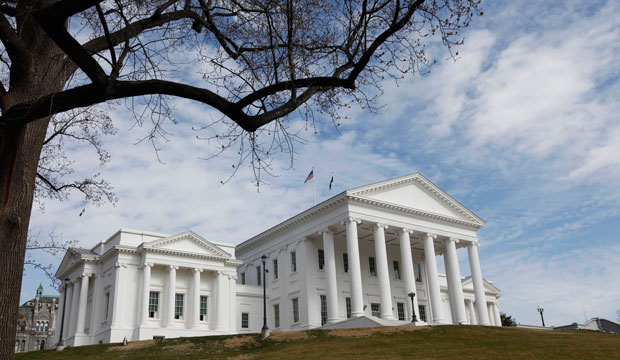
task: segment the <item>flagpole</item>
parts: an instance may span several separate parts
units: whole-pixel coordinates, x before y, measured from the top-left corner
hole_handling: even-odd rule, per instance
[[[315,206],[317,204],[316,195],[315,177],[313,173],[312,183],[313,181],[313,192],[314,200],[314,204]],[[315,168],[312,168],[312,172],[314,169]]]

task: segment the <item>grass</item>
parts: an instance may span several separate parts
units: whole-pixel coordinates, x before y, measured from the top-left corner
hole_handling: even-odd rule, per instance
[[[60,352],[49,350],[17,354],[15,359],[115,359],[240,359],[323,359],[327,358],[350,359],[368,358],[377,359],[413,359],[620,359],[620,336],[589,331],[561,330],[548,331],[511,328],[472,326],[437,326],[433,327],[388,327],[355,329],[276,332],[268,339],[262,340],[256,335],[236,335],[170,339],[159,341],[150,340],[130,343],[126,346],[119,344],[107,344],[68,348]]]

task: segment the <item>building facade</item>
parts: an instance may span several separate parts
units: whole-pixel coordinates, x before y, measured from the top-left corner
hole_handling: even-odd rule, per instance
[[[58,308],[58,297],[43,294],[43,287],[40,285],[36,292],[35,298],[30,299],[20,306],[18,310],[18,319],[15,348],[15,352],[20,352],[46,349],[56,347],[53,341],[56,322],[56,315]]]
[[[494,284],[483,279],[479,260],[477,231],[484,226],[484,221],[467,209],[418,173],[346,191],[327,200],[238,245],[210,241],[190,231],[172,235],[123,229],[91,249],[69,249],[56,274],[59,279],[70,279],[61,289],[61,298],[67,291],[67,306],[59,314],[65,317],[64,342],[70,346],[157,338],[259,332],[262,326],[263,259],[269,272],[266,277],[268,326],[273,330],[295,330],[353,324],[352,320],[366,318],[384,326],[410,323],[414,314],[418,324],[467,324],[500,325],[498,300],[501,294]],[[461,278],[458,252],[466,251],[472,277]],[[438,273],[437,256],[444,257],[446,275]]]

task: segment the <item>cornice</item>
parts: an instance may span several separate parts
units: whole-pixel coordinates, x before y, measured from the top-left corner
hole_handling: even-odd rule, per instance
[[[175,250],[160,248],[143,247],[141,250],[145,252],[166,254],[171,255],[177,255],[198,258],[213,260],[223,261],[227,263],[233,264],[238,260],[228,258],[223,256],[202,254],[179,250]]]
[[[348,198],[353,201],[360,203],[382,208],[414,215],[425,218],[447,222],[475,228],[476,230],[482,228],[483,225],[477,222],[463,220],[456,218],[412,208],[402,206],[391,203],[353,195],[349,195]]]

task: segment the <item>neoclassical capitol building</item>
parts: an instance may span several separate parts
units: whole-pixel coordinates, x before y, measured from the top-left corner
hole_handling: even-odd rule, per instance
[[[477,231],[485,225],[484,221],[420,174],[417,173],[345,191],[237,245],[209,240],[191,231],[173,235],[123,229],[90,249],[69,249],[55,276],[66,283],[61,289],[60,299],[66,298],[66,305],[60,307],[59,320],[64,317],[63,341],[68,346],[158,338],[259,332],[263,324],[263,284],[267,291],[267,321],[271,331],[360,326],[384,326],[410,323],[415,314],[416,325],[457,324],[501,325],[498,301],[501,293],[492,282],[483,279],[478,253]],[[466,251],[471,277],[461,277],[458,250]],[[437,256],[442,256],[446,274],[438,273]],[[264,261],[268,271],[264,285],[262,275]]]

